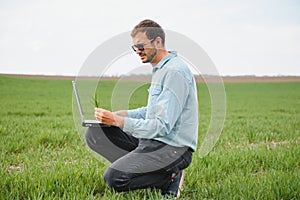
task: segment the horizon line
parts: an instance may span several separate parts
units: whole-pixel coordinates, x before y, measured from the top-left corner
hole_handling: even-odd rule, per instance
[[[275,76],[267,75],[262,76],[252,75],[227,75],[223,76],[209,75],[194,75],[196,82],[205,82],[209,81],[209,82],[213,81],[216,77],[220,78],[225,82],[300,82],[300,76],[294,75],[279,75]],[[55,75],[33,74],[22,74],[4,73],[0,73],[0,76],[18,77],[33,78],[56,79],[74,80],[79,77],[78,76],[70,75]],[[101,78],[104,80],[115,80],[136,81],[147,81],[151,82],[151,74],[141,75],[137,75],[133,74],[135,75],[117,76],[102,76]],[[99,80],[100,76],[81,76],[78,78],[87,79],[95,79]]]

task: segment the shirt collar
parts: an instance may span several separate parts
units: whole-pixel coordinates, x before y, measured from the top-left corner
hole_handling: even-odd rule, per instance
[[[177,57],[177,52],[175,51],[169,51],[167,55],[163,58],[162,58],[158,64],[153,68],[153,72],[157,71],[157,70],[162,68],[169,60],[175,57]]]

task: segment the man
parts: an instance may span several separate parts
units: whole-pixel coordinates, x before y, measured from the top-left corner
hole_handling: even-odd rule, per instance
[[[112,163],[105,173],[104,179],[109,188],[119,192],[125,192],[131,190],[146,188],[157,188],[161,189],[163,194],[170,195],[179,196],[179,188],[182,183],[184,175],[182,171],[190,165],[192,158],[192,152],[196,150],[198,130],[198,111],[196,85],[193,75],[190,71],[185,63],[177,56],[176,52],[168,52],[165,48],[165,34],[162,28],[155,22],[151,20],[144,20],[134,27],[131,34],[134,45],[132,47],[143,63],[150,63],[153,68],[151,85],[149,89],[148,106],[132,110],[124,110],[113,112],[100,108],[95,108],[95,115],[96,119],[110,126],[101,128],[95,127],[88,128],[85,137],[88,146],[93,150],[106,158]]]

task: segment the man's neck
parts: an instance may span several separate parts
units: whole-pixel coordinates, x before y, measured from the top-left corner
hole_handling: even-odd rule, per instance
[[[153,62],[151,62],[152,67],[156,66],[164,57],[168,55],[168,51],[164,49],[160,49],[162,50],[158,50],[157,54]]]

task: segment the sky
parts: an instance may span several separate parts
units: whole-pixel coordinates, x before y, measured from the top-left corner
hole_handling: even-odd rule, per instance
[[[215,65],[220,75],[228,76],[245,75],[267,76],[290,75],[300,76],[300,0],[254,0],[250,1],[238,0],[189,0],[185,1],[179,0],[166,1],[156,0],[149,1],[135,0],[122,1],[110,0],[48,0],[0,0],[0,73],[52,75],[77,75],[88,56],[100,45],[114,36],[131,30],[137,23],[144,19],[151,19],[159,23],[163,28],[177,32],[191,39],[204,49]],[[116,64],[115,71],[110,71],[111,75],[121,75],[125,66],[137,63],[125,60]]]

